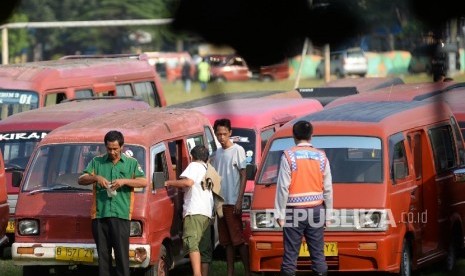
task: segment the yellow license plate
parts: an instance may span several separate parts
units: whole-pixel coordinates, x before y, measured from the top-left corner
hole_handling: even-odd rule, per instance
[[[70,261],[89,262],[93,262],[93,249],[91,248],[85,248],[65,247],[57,247],[55,251],[55,259],[58,260]]]
[[[338,256],[338,246],[337,242],[325,242],[324,247],[324,255],[327,256]],[[309,257],[310,255],[306,242],[302,242],[302,244],[300,248],[299,255],[301,257]]]
[[[15,221],[13,220],[12,220],[8,221],[8,222],[6,230],[6,233],[14,233],[15,231]]]

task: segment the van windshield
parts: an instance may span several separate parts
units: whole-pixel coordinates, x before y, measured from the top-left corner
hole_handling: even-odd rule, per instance
[[[255,132],[253,129],[233,128],[232,129],[232,134],[230,139],[244,148],[246,155],[246,160],[247,164],[255,164],[256,147],[255,149],[256,141]]]
[[[331,170],[333,183],[382,183],[383,178],[382,161],[382,148],[381,139],[374,137],[350,136],[314,136],[312,139],[313,146],[324,151],[329,159]],[[265,159],[257,184],[274,184],[277,182],[280,159],[284,150],[294,145],[294,141],[292,137],[273,140]]]
[[[24,170],[31,155],[37,143],[47,135],[48,131],[25,131],[23,132],[10,132],[0,133],[0,150],[2,151],[6,170]]]
[[[34,109],[38,108],[39,97],[37,93],[32,91],[26,91],[6,89],[0,89],[0,119],[3,119],[9,116],[17,113]]]
[[[78,185],[77,180],[93,157],[107,153],[104,144],[61,144],[49,145],[41,147],[34,153],[33,160],[25,178],[22,190],[24,192],[49,191],[72,192],[86,190],[90,192],[93,185],[83,186]],[[123,153],[136,158],[145,172],[145,149],[139,146],[129,145],[125,144],[123,148]]]

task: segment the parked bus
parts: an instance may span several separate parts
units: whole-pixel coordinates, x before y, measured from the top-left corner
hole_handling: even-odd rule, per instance
[[[252,235],[249,242],[252,272],[279,271],[283,253],[282,230],[274,220],[274,201],[279,163],[283,150],[294,145],[292,127],[296,120],[304,120],[313,123],[314,133],[311,142],[314,147],[324,150],[331,167],[334,198],[334,208],[331,222],[325,229],[325,244],[324,251],[330,271],[351,272],[370,271],[395,273],[404,276],[412,275],[412,271],[443,260],[448,270],[452,270],[459,255],[464,246],[465,214],[465,160],[463,140],[452,112],[444,102],[411,101],[407,102],[393,101],[389,102],[352,102],[296,119],[281,127],[269,141],[257,174],[251,213]],[[297,263],[298,271],[309,271],[311,267],[307,245],[303,240]]]
[[[0,121],[0,151],[4,153],[4,162],[1,167],[6,169],[6,189],[8,193],[9,213],[8,225],[6,228],[7,235],[9,239],[9,246],[14,241],[15,225],[15,211],[19,188],[19,179],[26,167],[32,153],[36,145],[51,131],[56,128],[75,121],[96,116],[101,114],[114,112],[119,110],[132,109],[146,109],[150,107],[147,103],[141,100],[133,99],[121,99],[118,97],[109,97],[106,99],[101,98],[91,99],[83,99],[70,101],[60,104],[15,114]]]
[[[35,62],[0,66],[0,119],[4,119],[13,114],[59,103],[66,99],[71,99],[87,97],[116,96],[138,96],[152,106],[166,106],[166,100],[158,76],[153,67],[149,65],[145,56],[141,55],[136,58],[132,56],[103,57],[83,56],[68,56],[59,60]]]

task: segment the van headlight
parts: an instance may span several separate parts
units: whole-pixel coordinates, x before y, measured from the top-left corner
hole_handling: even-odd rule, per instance
[[[255,211],[251,216],[251,226],[252,230],[259,231],[270,230],[274,231],[278,231],[281,229],[280,228],[277,224],[275,217],[274,212],[260,211]]]
[[[130,226],[130,237],[138,236],[142,236],[142,225],[140,221],[132,221],[131,219]]]
[[[38,235],[39,233],[39,223],[37,220],[31,219],[26,219],[18,221],[18,230],[20,235]]]
[[[359,220],[356,224],[356,227],[361,230],[387,230],[387,225],[386,218],[387,220],[386,212],[383,210],[359,210],[359,217],[358,215]]]
[[[244,194],[242,204],[242,210],[245,211],[249,211],[251,207],[251,205],[252,195],[250,194]]]

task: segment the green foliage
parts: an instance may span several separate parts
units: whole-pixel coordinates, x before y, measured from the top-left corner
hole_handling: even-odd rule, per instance
[[[9,52],[9,56],[10,60],[20,56],[27,48],[29,44],[28,41],[28,35],[26,29],[8,29]],[[28,18],[25,14],[17,13],[11,17],[10,22],[27,22]]]

